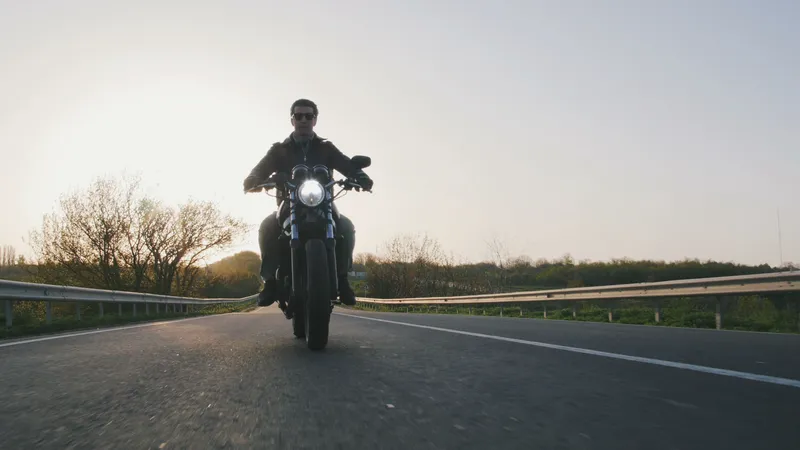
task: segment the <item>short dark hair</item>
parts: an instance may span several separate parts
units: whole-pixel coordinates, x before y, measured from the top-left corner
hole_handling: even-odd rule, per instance
[[[317,106],[313,101],[306,99],[298,99],[291,105],[290,112],[290,116],[294,114],[294,109],[299,106],[302,107],[312,107],[314,116],[318,116],[318,110]]]

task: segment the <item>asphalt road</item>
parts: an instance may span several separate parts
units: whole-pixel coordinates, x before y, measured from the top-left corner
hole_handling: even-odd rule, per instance
[[[273,307],[247,313],[208,317],[9,345],[0,341],[0,449],[136,448],[423,449],[796,449],[800,440],[800,336],[488,317],[418,315],[354,312],[337,308],[328,350],[313,353],[291,335],[291,324]],[[779,378],[746,379],[748,373]],[[679,368],[664,365],[673,362],[696,365]]]

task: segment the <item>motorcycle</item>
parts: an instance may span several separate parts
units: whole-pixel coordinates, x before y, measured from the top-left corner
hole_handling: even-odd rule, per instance
[[[257,192],[264,189],[267,194],[274,188],[278,191],[279,205],[277,219],[281,225],[282,232],[279,237],[281,253],[279,267],[276,272],[277,300],[286,318],[292,320],[294,336],[305,339],[310,350],[323,350],[328,342],[330,317],[335,304],[339,303],[336,247],[338,242],[335,217],[338,217],[338,211],[333,203],[342,192],[353,190],[372,192],[361,187],[356,180],[349,178],[334,181],[332,170],[322,164],[310,168],[302,163],[292,168],[291,177],[284,173],[273,174],[266,182],[253,187],[247,192]],[[371,166],[371,158],[364,156],[354,156],[351,160],[358,170]],[[343,189],[334,197],[332,188],[337,185]]]

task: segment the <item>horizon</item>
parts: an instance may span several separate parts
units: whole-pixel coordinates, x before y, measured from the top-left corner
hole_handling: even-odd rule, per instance
[[[580,260],[573,258],[575,265],[601,263],[608,264],[612,264],[617,261],[646,262],[669,264],[688,262],[730,264],[751,267],[758,267],[765,264],[770,266],[771,268],[794,267],[797,263],[793,261],[784,261],[784,265],[774,265],[767,263],[750,264],[733,261],[728,261],[708,259],[704,260],[696,258],[685,258],[673,260],[667,260],[654,258],[646,259],[634,259],[626,257],[615,257],[610,259],[598,260],[584,259]],[[535,258],[529,255],[510,255],[507,260],[513,261],[519,258],[529,258],[531,264],[535,266],[540,262],[551,263],[557,262],[563,260],[566,256],[573,257],[569,254],[565,254],[560,257],[552,258]],[[239,254],[248,252],[260,257],[258,250],[244,249],[209,261],[205,264],[208,266],[227,258],[231,258]],[[490,258],[486,258],[481,260],[458,261],[456,265],[469,264],[497,264]],[[380,258],[385,255],[371,253]],[[354,252],[354,258],[358,257],[360,253]],[[364,255],[369,252],[363,252]]]
[[[318,134],[332,140],[346,155],[366,154],[373,159],[374,194],[352,192],[336,202],[358,230],[355,253],[382,254],[381,246],[400,234],[428,234],[447,252],[474,263],[492,259],[486,242],[494,238],[504,243],[510,255],[555,260],[568,253],[576,262],[620,259],[665,261],[700,260],[776,267],[800,260],[800,59],[800,4],[791,1],[647,5],[632,0],[593,4],[407,2],[401,5],[313,2],[306,5],[312,14],[298,18],[294,7],[276,2],[231,1],[223,5],[200,1],[187,8],[171,2],[128,4],[83,0],[64,5],[0,2],[0,55],[5,63],[0,76],[0,157],[7,172],[0,177],[1,243],[30,258],[34,255],[24,239],[56,205],[59,196],[102,176],[139,173],[146,193],[174,206],[191,198],[216,202],[224,212],[243,219],[253,228],[244,241],[213,256],[215,262],[245,249],[259,254],[255,230],[275,204],[271,197],[241,194],[241,182],[273,142],[283,140],[291,131],[287,109],[296,98],[310,98],[320,106]]]

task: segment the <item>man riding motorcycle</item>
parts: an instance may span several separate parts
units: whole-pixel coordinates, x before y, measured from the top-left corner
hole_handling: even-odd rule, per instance
[[[306,99],[299,99],[293,103],[290,109],[291,120],[294,130],[283,142],[276,142],[253,169],[244,181],[244,190],[247,191],[260,184],[275,173],[289,174],[296,165],[304,164],[310,167],[320,164],[354,179],[366,190],[371,190],[373,181],[361,170],[353,166],[349,157],[345,156],[333,143],[317,136],[313,129],[317,122],[318,110],[316,103]],[[259,243],[262,260],[260,274],[264,282],[264,287],[259,295],[258,306],[268,306],[275,302],[277,297],[276,271],[279,265],[279,238],[281,230],[276,211],[265,218],[259,229]],[[341,239],[336,246],[336,252],[339,293],[339,300],[346,305],[356,304],[355,294],[349,284],[347,274],[352,268],[353,253],[355,244],[355,231],[352,221],[340,213],[335,218],[337,233]]]

